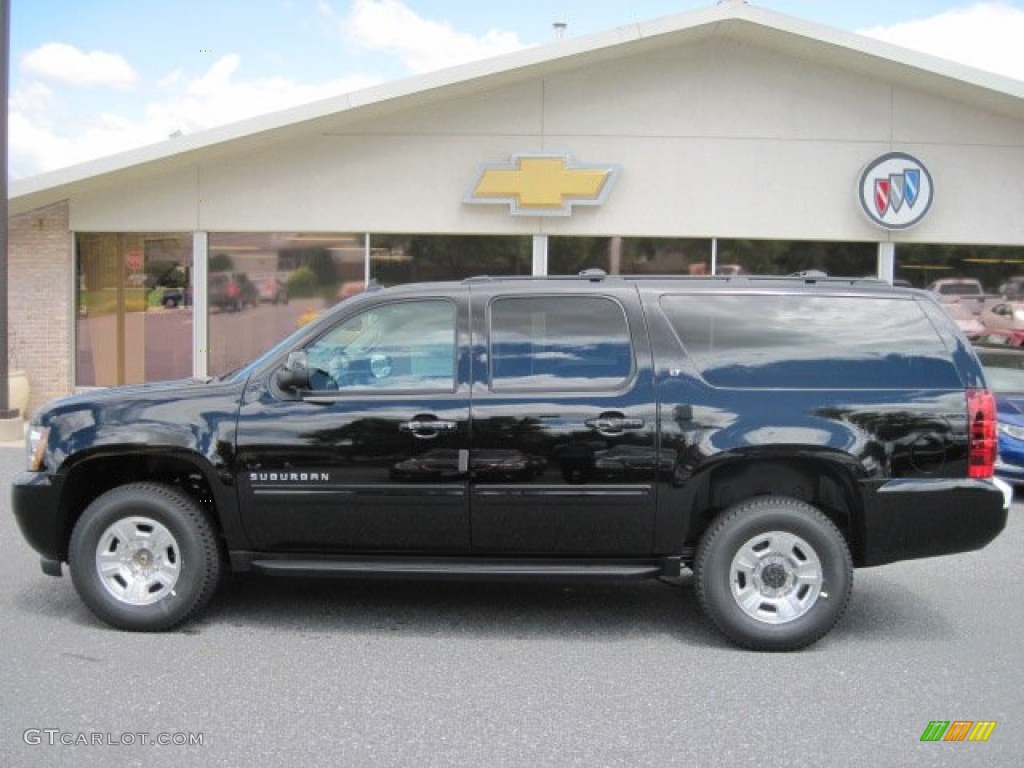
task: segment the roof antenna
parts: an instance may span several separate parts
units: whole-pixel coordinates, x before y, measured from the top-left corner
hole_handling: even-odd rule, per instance
[[[552,25],[555,33],[556,40],[562,40],[568,25],[566,21],[562,20],[555,20]]]

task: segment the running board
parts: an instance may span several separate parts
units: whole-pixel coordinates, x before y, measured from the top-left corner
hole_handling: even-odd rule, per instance
[[[306,556],[266,556],[261,553],[233,552],[231,556],[233,570],[279,575],[308,576],[348,576],[390,578],[455,578],[506,580],[547,579],[554,580],[621,581],[662,577],[674,578],[680,575],[681,559],[677,557],[641,560],[529,559],[492,558],[488,559],[403,557],[333,557],[317,558]]]

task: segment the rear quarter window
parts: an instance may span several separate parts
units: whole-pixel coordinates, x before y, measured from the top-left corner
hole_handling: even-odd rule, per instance
[[[821,295],[688,295],[664,295],[659,303],[680,342],[708,384],[725,388],[804,389],[925,389],[962,387],[961,380],[942,339],[915,299]]]

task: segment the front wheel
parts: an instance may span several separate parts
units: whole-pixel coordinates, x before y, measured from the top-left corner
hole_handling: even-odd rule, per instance
[[[845,539],[832,521],[815,507],[794,499],[778,497],[759,497],[736,504],[722,512],[707,529],[698,547],[694,567],[697,596],[706,614],[725,635],[740,646],[754,650],[785,651],[807,647],[828,633],[844,612],[852,589],[852,560]]]
[[[211,599],[220,577],[221,558],[216,535],[209,521],[191,498],[178,488],[155,483],[135,483],[116,488],[101,495],[88,506],[74,527],[69,548],[69,568],[74,585],[82,600],[100,618],[118,628],[142,631],[165,630],[183,621]]]

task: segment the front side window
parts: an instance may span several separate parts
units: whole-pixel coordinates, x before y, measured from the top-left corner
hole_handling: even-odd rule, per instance
[[[550,297],[512,297],[496,299],[490,307],[490,377],[493,390],[576,390],[615,389],[621,387],[632,371],[633,358],[629,331],[624,313],[619,304],[609,298],[582,296],[554,296]]]
[[[455,306],[446,299],[392,303],[374,307],[347,319],[311,344],[306,351],[312,389],[318,391],[363,389],[399,391],[453,391],[455,378],[455,341],[456,319]]]

